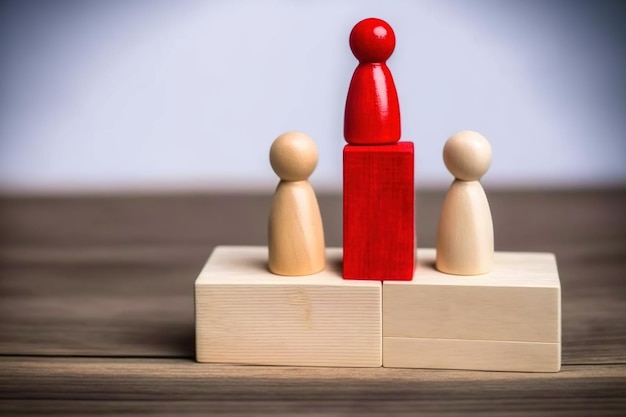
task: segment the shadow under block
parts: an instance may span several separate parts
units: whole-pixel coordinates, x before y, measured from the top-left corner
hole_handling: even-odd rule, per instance
[[[383,283],[383,367],[459,369],[504,371],[559,372],[561,363],[561,300],[559,276],[554,255],[547,253],[518,253],[496,252],[494,268],[491,273],[475,276],[460,276],[444,274],[434,269],[435,249],[419,249],[417,266],[413,281],[387,281]]]
[[[413,142],[401,142],[391,145],[345,145],[343,153],[343,248],[344,252],[343,275],[344,279],[397,280],[409,280],[413,277],[416,244],[415,231],[414,150]]]
[[[197,362],[300,366],[381,367],[382,363],[382,318],[381,313],[382,283],[374,281],[347,281],[342,279],[340,265],[343,250],[336,248],[326,249],[327,263],[326,270],[314,275],[294,277],[278,276],[267,271],[268,247],[222,246],[214,250],[195,283],[196,356]]]

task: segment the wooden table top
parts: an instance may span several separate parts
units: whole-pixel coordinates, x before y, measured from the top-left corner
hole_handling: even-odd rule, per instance
[[[132,415],[145,413],[215,415],[374,415],[378,414],[475,415],[495,414],[626,415],[626,189],[588,191],[489,192],[497,250],[556,252],[562,288],[562,372],[551,374],[398,369],[305,368],[198,364],[194,360],[193,282],[214,245],[264,244],[271,195],[188,195],[45,197],[2,197],[0,205],[0,412],[12,415],[36,414],[61,415],[90,413]],[[417,198],[419,247],[433,247],[443,192],[420,191]],[[319,195],[328,246],[341,246],[341,198],[337,195]]]

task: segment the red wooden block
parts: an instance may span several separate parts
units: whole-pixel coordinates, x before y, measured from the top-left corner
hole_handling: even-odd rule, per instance
[[[365,146],[345,145],[343,156],[344,181],[343,198],[343,251],[343,278],[349,279],[394,280],[411,280],[414,273],[416,240],[415,231],[414,153],[413,142],[400,142],[392,145],[379,145]]]
[[[381,19],[370,18],[357,23],[350,34],[350,46],[359,63],[353,75],[349,88],[346,103],[344,118],[344,137],[349,144],[361,144],[365,145],[382,144],[392,144],[398,142],[401,136],[401,130],[399,104],[396,88],[390,71],[385,62],[391,55],[395,47],[395,36],[391,26]]]

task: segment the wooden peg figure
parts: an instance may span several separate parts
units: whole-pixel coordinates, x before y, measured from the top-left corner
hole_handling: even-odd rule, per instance
[[[396,89],[392,75],[386,64],[395,47],[395,35],[390,25],[381,19],[369,18],[361,21],[355,25],[351,32],[349,41],[352,52],[360,62],[354,72],[348,91],[344,117],[344,137],[349,144],[362,145],[393,144],[399,141],[401,133],[399,103]]]
[[[315,169],[318,161],[318,151],[316,145],[307,135],[297,132],[288,132],[278,137],[273,143],[270,150],[270,163],[275,173],[281,178],[276,189],[269,218],[268,236],[269,258],[268,268],[271,272],[278,275],[299,276],[318,273],[325,268],[325,246],[322,219],[315,193],[308,179]]]
[[[441,272],[458,275],[477,275],[490,272],[493,266],[494,247],[493,224],[488,200],[479,180],[487,171],[491,163],[492,154],[489,142],[480,133],[469,131],[462,131],[447,139],[443,153],[444,162],[447,168],[455,178],[445,198],[438,226],[436,260],[436,268]]]

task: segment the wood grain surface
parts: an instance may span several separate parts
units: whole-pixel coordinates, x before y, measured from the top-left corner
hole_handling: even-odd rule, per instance
[[[496,250],[555,252],[562,285],[563,370],[557,374],[539,374],[387,369],[340,369],[209,365],[194,363],[193,282],[212,248],[217,245],[264,245],[271,195],[173,195],[49,197],[0,197],[0,412],[9,415],[47,414],[52,415],[116,414],[201,415],[374,415],[378,414],[471,415],[499,414],[514,415],[626,415],[626,189],[587,191],[487,192],[493,214]],[[437,221],[445,193],[422,191],[417,196],[419,247],[434,246]],[[341,246],[341,195],[319,195],[327,246]]]

